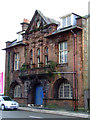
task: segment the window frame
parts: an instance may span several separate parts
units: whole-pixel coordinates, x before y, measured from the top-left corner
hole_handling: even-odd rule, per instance
[[[31,48],[30,53],[30,67],[33,68],[32,63],[33,65],[33,50]]]
[[[21,86],[20,85],[16,85],[14,89],[14,98],[21,98],[21,93],[22,95],[21,90]]]
[[[38,56],[40,56],[40,48],[38,48],[37,51]]]
[[[14,70],[19,70],[19,53],[15,53],[14,56]]]
[[[46,55],[45,58],[45,65],[49,64],[48,63],[48,55]]]
[[[72,99],[73,97],[72,95],[73,91],[72,93],[72,88],[70,84],[68,83],[62,83],[61,85],[60,83],[59,90],[59,98],[68,99]],[[69,88],[68,92],[67,89],[65,90],[65,87],[69,87]],[[65,92],[66,90],[68,94],[68,95],[67,97]],[[62,86],[62,91],[60,90],[61,88]],[[61,92],[62,92],[63,93],[61,93]],[[62,94],[62,97],[61,95]]]
[[[48,63],[48,47],[46,45],[45,50],[45,65],[49,64]]]
[[[68,16],[62,18],[62,22],[61,25],[62,23],[62,28],[71,26],[72,24],[72,15],[68,15]]]
[[[59,45],[59,64],[62,64],[67,63],[68,54],[67,50],[67,46],[69,45],[66,44],[67,45],[65,49],[65,42],[66,43],[68,42],[66,41],[62,42],[60,42]],[[62,45],[62,49],[61,47]],[[65,59],[65,57],[66,57],[66,58]]]
[[[38,67],[40,67],[40,57],[37,57]]]

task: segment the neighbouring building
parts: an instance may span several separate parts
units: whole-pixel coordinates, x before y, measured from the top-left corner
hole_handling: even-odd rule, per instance
[[[82,17],[74,13],[69,14],[62,17],[61,17],[59,22],[44,16],[40,11],[36,10],[30,22],[26,19],[24,19],[23,23],[21,23],[22,27],[22,31],[16,33],[19,35],[18,40],[15,40],[11,42],[9,41],[6,42],[6,48],[3,50],[6,50],[6,55],[5,78],[5,94],[6,94],[12,97],[20,103],[28,104],[43,105],[53,105],[65,108],[74,108],[74,110],[80,108],[84,108],[88,109],[88,105],[89,104],[84,101],[85,99],[85,90],[87,90],[88,82],[87,84],[88,79],[87,60],[87,17]]]

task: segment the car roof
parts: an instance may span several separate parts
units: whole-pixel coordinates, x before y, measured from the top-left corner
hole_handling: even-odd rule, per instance
[[[0,96],[0,98],[6,97],[10,97],[8,96]]]

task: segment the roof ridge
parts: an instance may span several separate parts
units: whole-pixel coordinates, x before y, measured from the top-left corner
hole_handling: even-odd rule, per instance
[[[36,10],[43,18],[47,24],[50,23],[54,23],[59,24],[59,21],[56,21],[55,19],[44,16],[42,12],[40,10]]]

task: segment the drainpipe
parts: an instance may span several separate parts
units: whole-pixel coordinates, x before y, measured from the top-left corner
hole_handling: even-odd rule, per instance
[[[77,46],[77,40],[76,42],[77,35],[71,30],[72,33],[74,37],[73,44],[73,72],[75,73],[75,68],[77,64],[77,60],[76,62],[77,58],[76,54]],[[75,80],[75,75],[74,73],[73,76],[73,85],[74,99],[74,111],[75,111],[78,105],[77,98],[78,97],[77,94],[77,80]]]

